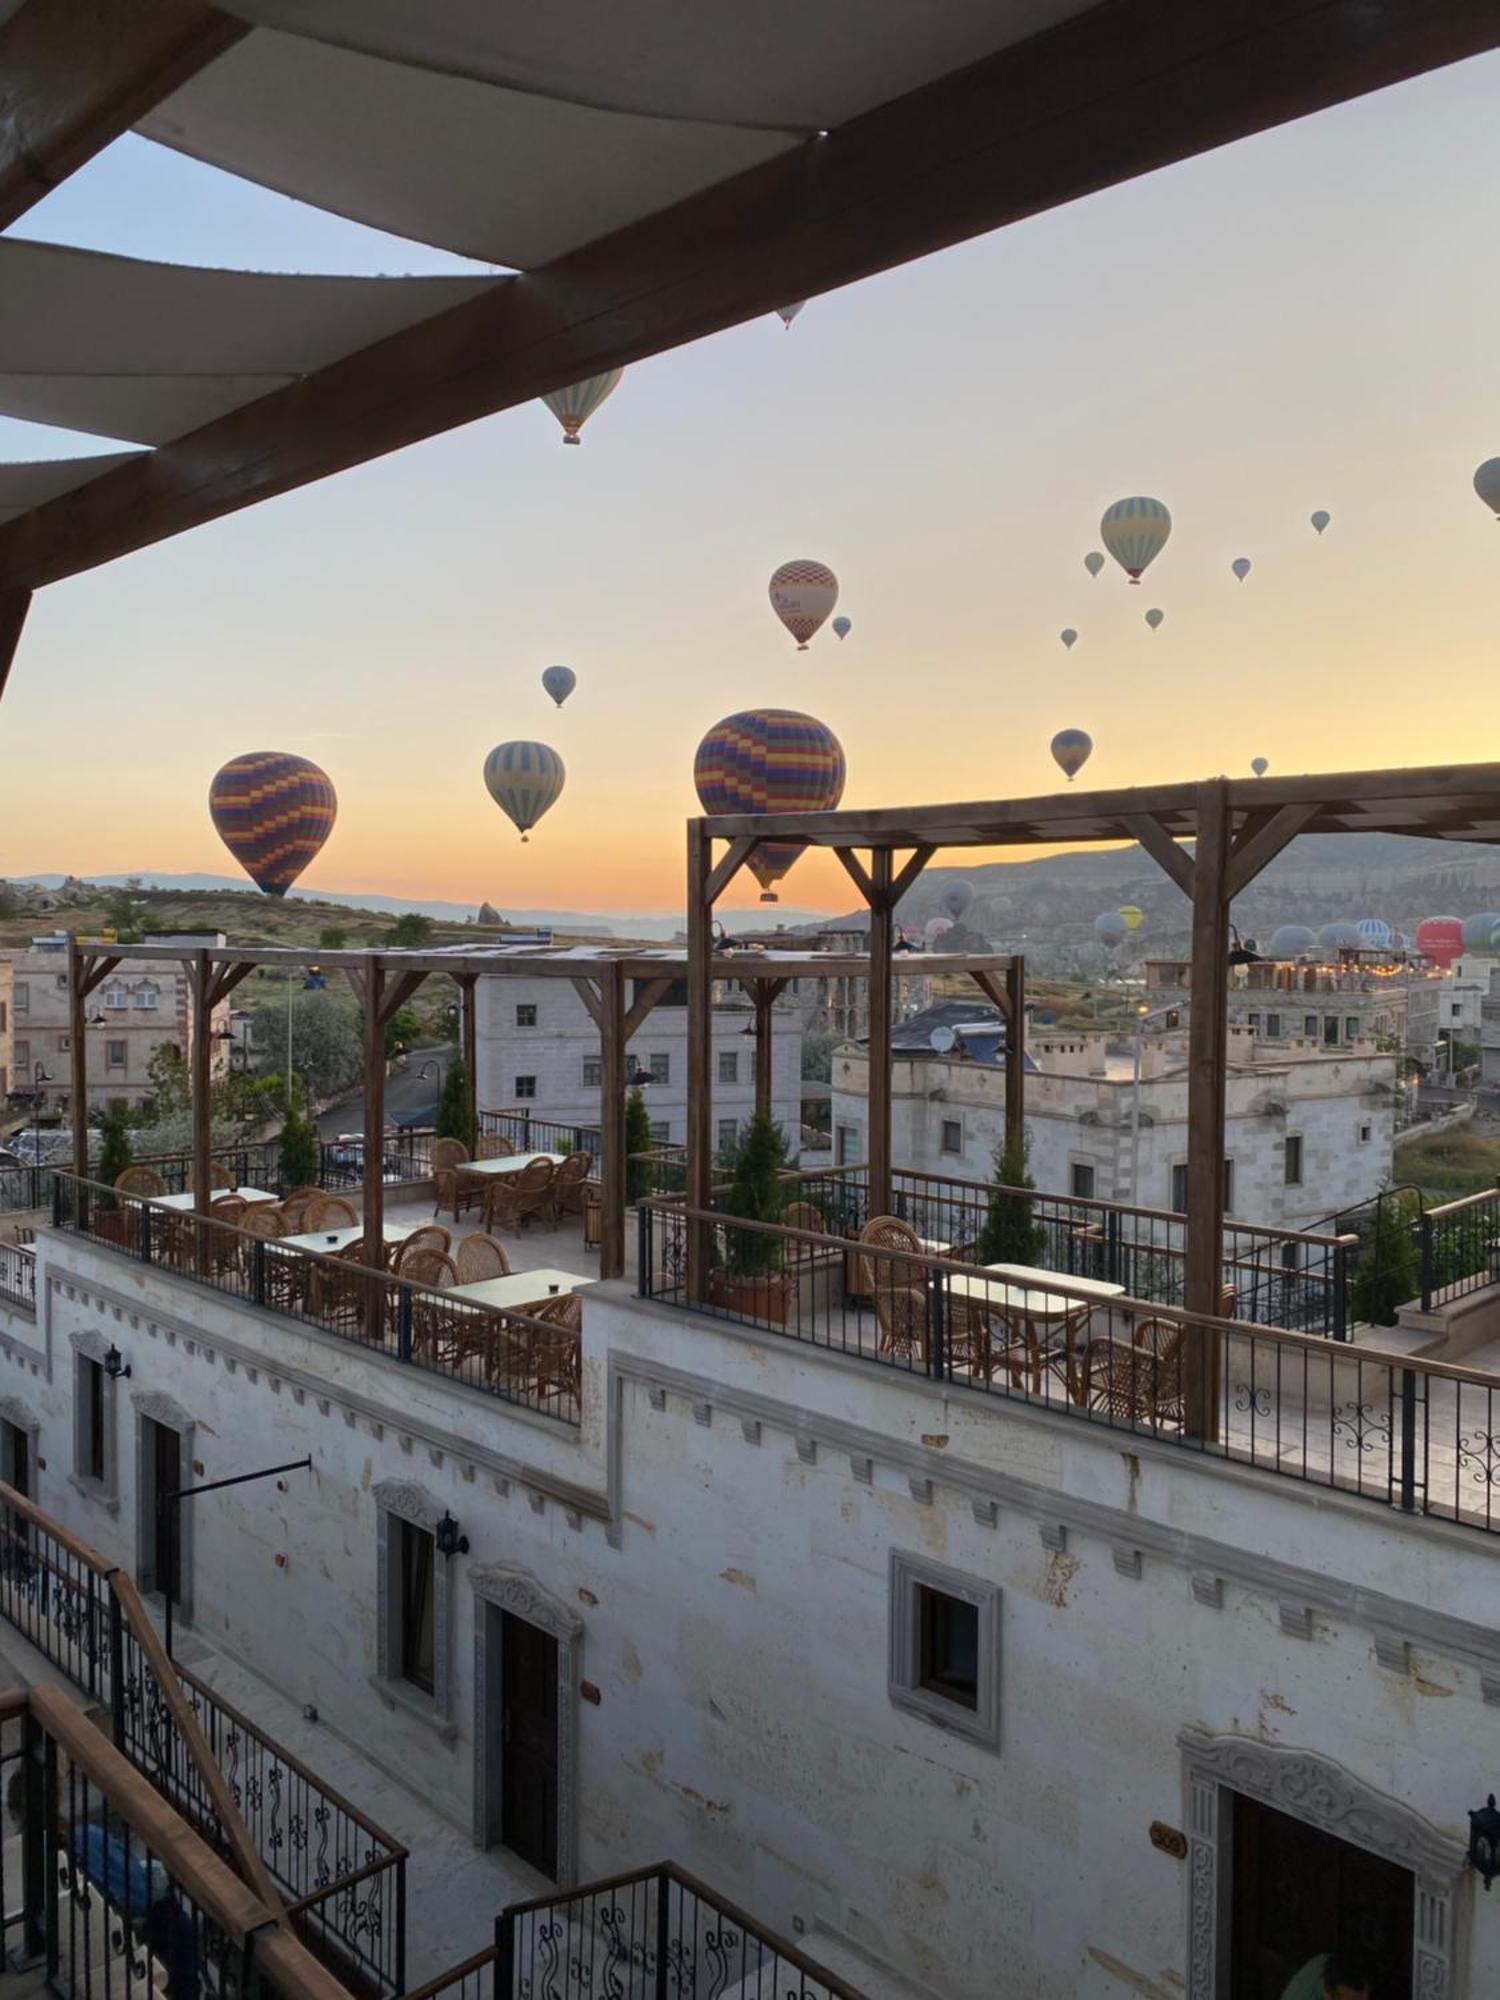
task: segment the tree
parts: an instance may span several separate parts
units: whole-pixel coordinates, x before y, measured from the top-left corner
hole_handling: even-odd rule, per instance
[[[1024,1196],[1007,1190],[1034,1189],[1035,1184],[1029,1173],[1029,1137],[1023,1135],[1014,1141],[1007,1135],[996,1148],[993,1165],[995,1184],[991,1188],[985,1222],[979,1240],[975,1261],[984,1264],[1001,1263],[1036,1264],[1046,1248],[1046,1229],[1033,1218],[1033,1202]]]
[[[638,1156],[650,1154],[654,1146],[650,1117],[641,1090],[634,1087],[627,1098],[625,1123],[626,1179],[626,1198],[628,1204],[635,1204],[651,1193],[653,1185],[652,1162]]]
[[[845,1038],[827,1030],[814,1029],[805,1032],[802,1041],[801,1075],[806,1080],[832,1082],[832,1054]]]
[[[775,1224],[782,1217],[785,1195],[783,1176],[789,1162],[784,1134],[768,1115],[758,1114],[749,1120],[731,1154],[731,1180],[720,1196],[718,1205],[722,1213],[750,1222]],[[731,1273],[741,1276],[761,1276],[780,1270],[784,1245],[778,1236],[756,1229],[734,1229],[726,1229],[725,1262]]]
[[[1376,1201],[1372,1235],[1350,1282],[1349,1301],[1352,1320],[1373,1325],[1396,1325],[1399,1308],[1420,1295],[1421,1280],[1412,1227],[1417,1205],[1409,1191],[1386,1190]]]
[[[403,1006],[396,1009],[387,1023],[384,1034],[384,1045],[387,1058],[391,1058],[401,1049],[411,1047],[422,1032],[422,1024],[416,1012],[410,1006]]]
[[[292,1070],[304,1081],[312,1098],[326,1100],[359,1080],[363,1071],[363,1046],[360,1017],[352,995],[334,988],[298,989],[292,992]],[[286,1041],[286,999],[274,998],[255,1009],[252,1044],[266,1051],[277,1068],[283,1066]]]
[[[105,1186],[112,1187],[118,1178],[132,1163],[129,1108],[123,1099],[111,1099],[97,1120],[101,1138],[99,1157],[95,1171],[97,1179]]]
[[[164,1042],[157,1046],[148,1062],[147,1073],[151,1088],[150,1101],[139,1123],[161,1124],[189,1112],[191,1102],[191,1080],[189,1064],[174,1043]]]
[[[320,949],[329,950],[336,950],[345,948],[348,942],[348,931],[344,926],[336,924],[322,926],[319,932],[317,941]]]
[[[284,1189],[318,1185],[321,1160],[318,1136],[312,1122],[294,1105],[288,1108],[280,1134],[279,1157],[281,1181]]]
[[[432,920],[422,913],[413,911],[401,914],[395,921],[387,935],[386,943],[395,948],[409,948],[418,947],[427,942],[431,936],[434,926]]]
[[[476,1129],[469,1102],[467,1072],[461,1056],[456,1056],[446,1071],[437,1108],[434,1127],[434,1137],[449,1137],[459,1140],[473,1154],[476,1144]]]

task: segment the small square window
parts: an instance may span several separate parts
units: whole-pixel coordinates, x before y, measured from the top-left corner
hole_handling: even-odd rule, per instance
[[[1247,1015],[1247,1025],[1251,1031],[1258,1031],[1261,1024],[1261,1017],[1258,1010],[1252,1010]]]
[[[1310,1039],[1316,1039],[1318,1034],[1318,1017],[1314,1014],[1310,1014],[1304,1017],[1304,1035]]]
[[[1287,1135],[1284,1145],[1284,1183],[1289,1186],[1301,1186],[1303,1170],[1303,1141],[1301,1135]]]
[[[670,1054],[666,1053],[650,1054],[647,1065],[654,1083],[666,1084],[670,1082]]]
[[[17,980],[14,985],[13,995],[15,1007],[18,1012],[24,1012],[29,1010],[29,981]]]
[[[1266,1017],[1265,1031],[1267,1038],[1279,1038],[1281,1034],[1281,1015],[1277,1013],[1268,1013]]]
[[[739,1126],[737,1119],[729,1118],[718,1121],[717,1149],[721,1153],[726,1153],[732,1150],[738,1142]]]
[[[651,1137],[654,1144],[669,1144],[671,1140],[671,1126],[669,1120],[652,1120],[650,1124]]]
[[[430,1696],[435,1692],[435,1542],[432,1533],[406,1519],[399,1520],[400,1563],[399,1642],[399,1676]]]
[[[517,1028],[535,1028],[538,1023],[538,1009],[536,1003],[517,1003],[515,1011]]]
[[[71,1044],[69,1035],[60,1033],[57,1037],[57,1048],[59,1052],[66,1053],[70,1051]]]
[[[14,1060],[17,1072],[21,1072],[28,1068],[30,1063],[30,1052],[29,1041],[22,1039],[17,1039],[14,1045]]]
[[[722,1084],[736,1084],[738,1080],[738,1052],[734,1050],[722,1050],[718,1053],[717,1072],[717,1081]]]
[[[1188,1171],[1186,1163],[1175,1163],[1171,1170],[1171,1208],[1174,1213],[1181,1214],[1186,1212],[1188,1189]]]
[[[1092,1163],[1082,1162],[1073,1162],[1070,1169],[1070,1191],[1073,1197],[1085,1200],[1093,1200],[1095,1192],[1095,1168]]]
[[[1345,1022],[1345,1035],[1347,1041],[1352,1042],[1358,1039],[1360,1030],[1360,1023],[1358,1017],[1348,1017]]]
[[[942,1124],[941,1141],[941,1149],[944,1154],[961,1155],[963,1148],[962,1122],[955,1120],[944,1120]]]
[[[110,1068],[125,1068],[127,1064],[127,1043],[123,1040],[107,1040],[106,1045],[106,1065]]]
[[[979,1609],[976,1604],[923,1585],[916,1586],[919,1633],[918,1682],[923,1689],[955,1702],[972,1711],[977,1708],[978,1684]]]
[[[1370,1142],[1372,1135],[1372,1126],[1369,1124],[1363,1124],[1359,1129],[1359,1142],[1363,1144]]]
[[[582,1060],[582,1084],[584,1088],[599,1088],[602,1084],[602,1058],[597,1056],[585,1056]]]
[[[152,1011],[158,1007],[159,990],[147,981],[137,988],[135,994],[135,1005],[138,1010]]]
[[[514,1096],[516,1100],[524,1100],[535,1099],[537,1093],[536,1088],[536,1077],[532,1075],[517,1075],[514,1080]]]
[[[892,1549],[890,1561],[890,1639],[887,1688],[893,1704],[992,1749],[1000,1749],[1000,1590],[996,1585],[919,1556]]]

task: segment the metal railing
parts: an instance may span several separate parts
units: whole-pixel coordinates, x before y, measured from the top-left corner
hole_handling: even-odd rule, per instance
[[[995,1198],[1007,1207],[1010,1239],[1026,1249],[1012,1259],[1060,1273],[1121,1284],[1133,1297],[1168,1306],[1182,1305],[1185,1283],[1187,1218],[1177,1212],[991,1184],[898,1168],[891,1175],[891,1212],[944,1253],[964,1258],[978,1248]],[[1223,1284],[1233,1292],[1235,1317],[1342,1341],[1348,1336],[1348,1285],[1359,1247],[1353,1235],[1275,1229],[1229,1220],[1224,1225]],[[871,1217],[866,1165],[788,1174],[787,1199],[807,1202],[821,1211],[834,1234],[856,1235]]]
[[[492,1945],[402,1996],[402,2000],[494,2000],[497,1992],[496,1971],[500,1954],[498,1943]],[[593,2000],[586,1990],[575,1990],[568,2000]]]
[[[629,1995],[648,2000],[682,2000],[682,1996],[774,1995],[776,2000],[864,2000],[860,1993],[688,1874],[668,1862],[555,1896],[509,1906],[498,1921],[495,2000],[586,2000],[586,1996]],[[472,1987],[462,2000],[478,2000]]]
[[[452,1291],[432,1290],[336,1253],[332,1235],[329,1253],[316,1252],[247,1233],[233,1224],[177,1210],[59,1173],[55,1186],[53,1226],[257,1308],[284,1314],[403,1366],[416,1367],[577,1426],[580,1421],[579,1336],[534,1318],[523,1309],[499,1310]]]
[[[0,1213],[11,1214],[47,1209],[51,1205],[53,1168],[48,1165],[21,1164],[0,1167]]]
[[[36,1265],[34,1247],[0,1243],[0,1301],[34,1314]]]
[[[290,1919],[321,1960],[368,1993],[398,1995],[404,1984],[406,1850],[193,1674],[179,1667],[175,1673],[235,1808],[269,1875],[286,1899]],[[153,1662],[161,1657],[137,1623],[135,1594],[121,1571],[9,1487],[0,1485],[0,1615],[93,1701],[109,1709],[114,1745],[216,1852],[232,1860],[228,1829]]]
[[[1064,1419],[1157,1438],[1189,1451],[1500,1533],[1500,1378],[1244,1321],[1200,1316],[1128,1294],[1109,1281],[1060,1274],[1040,1289],[1037,1277],[891,1246],[851,1242],[839,1234],[743,1222],[670,1203],[645,1203],[639,1210],[639,1294],[853,1359],[883,1371],[923,1377],[988,1396],[1039,1406]],[[689,1238],[696,1230],[703,1271],[697,1298],[689,1290]]]
[[[430,1157],[433,1135],[430,1130],[400,1130],[386,1135],[382,1150],[382,1180],[389,1185],[430,1180],[432,1173]],[[363,1137],[320,1142],[319,1186],[328,1190],[358,1188],[363,1184],[365,1147]],[[283,1192],[278,1180],[276,1191]]]
[[[1415,1221],[1419,1247],[1422,1309],[1426,1312],[1494,1285],[1500,1278],[1500,1187],[1487,1189],[1423,1211]]]
[[[477,1115],[479,1135],[505,1137],[517,1152],[533,1151],[563,1153],[585,1151],[596,1157],[602,1152],[602,1133],[599,1127],[587,1124],[553,1120],[522,1109],[509,1110],[481,1110]]]

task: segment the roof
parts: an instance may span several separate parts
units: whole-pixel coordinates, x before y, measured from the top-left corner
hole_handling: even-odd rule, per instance
[[[50,0],[0,0],[0,228],[126,129],[333,213],[503,268],[467,278],[347,279],[195,270],[6,239],[0,248],[0,411],[111,438],[109,450],[58,466],[0,466],[0,593],[26,591],[390,450],[1224,143],[1496,45],[1500,16],[1482,0],[1215,0],[713,0],[560,0],[529,7],[505,0],[185,0],[91,0],[89,61],[76,60],[74,13]]]
[[[1006,1036],[1005,1023],[997,1008],[985,1002],[945,998],[893,1025],[890,1047],[894,1056],[940,1060],[966,1058],[987,1065],[1003,1065]],[[939,1027],[953,1030],[959,1042],[952,1050],[941,1051],[932,1047],[931,1036]],[[1028,1050],[1022,1055],[1026,1071],[1039,1074],[1039,1067]]]

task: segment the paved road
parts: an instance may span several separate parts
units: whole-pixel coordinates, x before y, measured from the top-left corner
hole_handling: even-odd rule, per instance
[[[457,1052],[455,1044],[411,1052],[404,1065],[397,1064],[388,1069],[386,1087],[386,1116],[390,1125],[430,1126],[434,1121],[443,1077]],[[363,1133],[363,1097],[358,1091],[331,1105],[317,1120],[319,1135],[324,1138]]]

